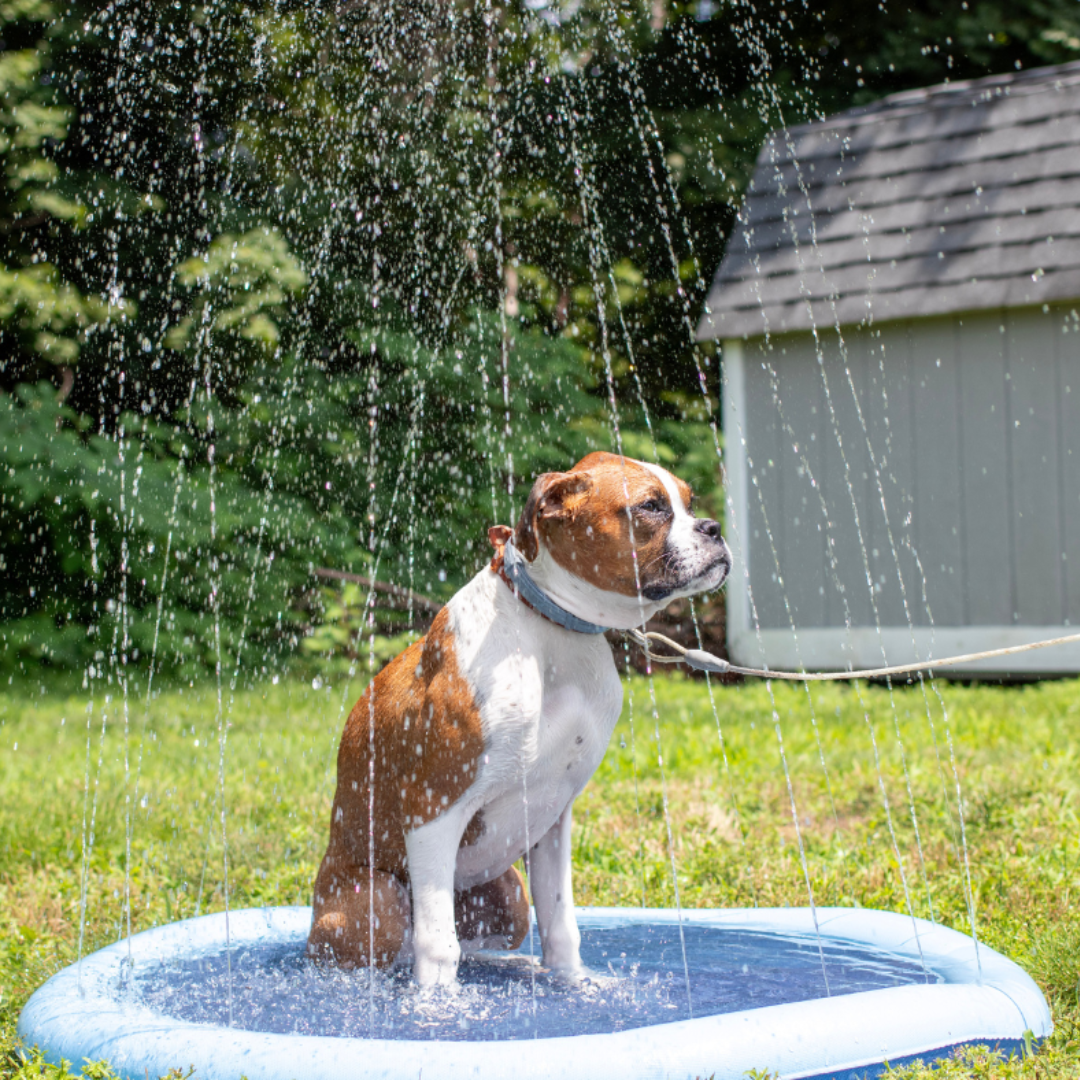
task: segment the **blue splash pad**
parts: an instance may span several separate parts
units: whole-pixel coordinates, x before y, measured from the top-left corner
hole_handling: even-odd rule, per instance
[[[820,946],[809,911],[800,909],[683,912],[690,989],[689,1002],[677,914],[668,910],[582,909],[583,959],[598,979],[573,988],[537,968],[526,944],[517,954],[482,954],[462,964],[460,990],[420,995],[405,972],[374,975],[314,967],[302,956],[311,913],[306,907],[235,911],[230,917],[231,947],[226,958],[223,914],[152,929],[131,939],[131,965],[125,940],[54,976],[26,1005],[18,1029],[25,1043],[41,1045],[51,1061],[108,1058],[122,1074],[139,1079],[194,1065],[200,1077],[260,1080],[361,1076],[446,1078],[515,1076],[741,1078],[749,1068],[768,1068],[790,1078],[875,1076],[881,1062],[935,1056],[970,1041],[1017,1047],[1027,1031],[1039,1039],[1052,1030],[1046,1003],[1030,978],[1011,961],[953,931],[891,913],[841,909],[819,909]]]

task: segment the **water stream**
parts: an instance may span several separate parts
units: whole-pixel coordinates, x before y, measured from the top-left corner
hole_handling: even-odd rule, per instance
[[[311,523],[283,517],[302,465],[283,461],[312,418],[304,373],[331,371],[338,358],[320,347],[331,294],[352,289],[352,323],[341,325],[341,357],[352,356],[365,381],[351,405],[365,425],[339,475],[318,477],[330,502],[338,485],[360,489],[351,556],[372,582],[352,618],[352,638],[326,661],[325,715],[307,718],[324,774],[319,818],[304,842],[310,859],[319,857],[341,725],[386,644],[376,620],[379,581],[406,586],[408,626],[414,626],[413,591],[436,592],[449,576],[436,569],[437,585],[420,577],[440,539],[427,484],[447,462],[426,452],[425,436],[453,405],[451,371],[472,406],[475,471],[467,481],[490,495],[490,521],[476,522],[469,548],[444,544],[450,579],[464,578],[489,558],[481,525],[516,522],[537,437],[517,403],[540,374],[520,342],[538,327],[549,340],[570,340],[568,308],[575,304],[595,340],[576,342],[597,409],[587,436],[590,450],[646,445],[654,462],[668,464],[649,389],[662,381],[644,368],[637,315],[623,302],[605,202],[614,186],[602,167],[600,119],[615,93],[630,124],[624,140],[647,189],[648,212],[670,289],[668,317],[678,323],[698,409],[708,428],[718,488],[724,480],[725,445],[746,433],[719,430],[720,362],[696,341],[695,297],[706,292],[706,272],[635,57],[634,28],[614,4],[600,4],[595,22],[607,53],[600,58],[573,6],[531,0],[511,19],[491,0],[468,10],[421,4],[398,26],[399,4],[377,3],[359,31],[347,22],[356,4],[335,9],[308,97],[312,131],[306,150],[255,197],[249,187],[253,143],[282,135],[259,113],[289,75],[287,40],[302,16],[282,10],[252,37],[251,76],[258,88],[222,137],[204,128],[215,113],[204,92],[224,44],[228,4],[216,0],[194,40],[188,158],[206,270],[196,284],[206,292],[183,364],[174,432],[199,450],[179,450],[167,495],[140,487],[146,443],[121,420],[111,432],[118,475],[119,572],[113,596],[99,598],[112,638],[85,667],[86,740],[81,832],[78,955],[83,955],[96,880],[92,862],[110,753],[122,760],[124,863],[119,937],[139,930],[134,901],[145,749],[155,723],[155,688],[170,676],[161,636],[184,557],[205,569],[216,708],[205,720],[216,736],[216,770],[199,813],[207,816],[195,911],[208,900],[231,912],[230,729],[239,690],[281,676],[266,636],[253,642],[262,579]],[[685,882],[673,820],[656,676],[645,658],[669,893],[679,918],[664,935],[587,931],[585,961],[609,979],[574,993],[536,968],[532,928],[520,955],[466,962],[462,997],[418,1010],[405,973],[316,971],[295,950],[232,949],[138,974],[140,999],[180,1018],[260,1030],[420,1038],[521,1038],[575,1031],[641,1026],[767,1004],[935,978],[927,967],[835,946],[821,934],[780,947],[752,934],[721,933],[684,923]],[[296,363],[272,390],[289,406],[272,411],[250,460],[263,472],[256,525],[239,552],[224,553],[237,509],[220,502],[231,464],[217,455],[237,417],[249,421],[266,401],[231,402],[223,318],[237,301],[210,269],[209,247],[216,235],[239,235],[255,222],[286,236],[310,197],[323,213],[295,296],[274,281],[295,320],[289,343],[268,347],[274,364]],[[837,530],[853,530],[885,663],[881,612],[836,396],[851,394],[914,648],[915,621],[880,464],[833,304],[843,385],[831,384],[823,338],[813,329],[822,393],[853,519],[839,524],[799,442],[776,364],[766,360],[781,429],[818,499],[831,581],[841,598],[849,637],[854,623],[835,557]],[[509,200],[532,123],[555,131],[563,169],[577,203],[567,210],[566,282],[543,281],[522,250],[530,235]],[[919,684],[973,937],[976,913],[961,782],[945,698],[932,679],[949,759],[946,769],[929,692]],[[811,81],[786,101],[775,83],[770,56],[783,32],[739,10],[737,36],[755,73],[756,106],[764,117],[817,116]],[[134,661],[133,599],[147,584],[132,569],[143,507],[171,495],[166,538],[149,579],[158,599],[144,675]],[[907,915],[917,915],[906,851],[909,827],[894,810],[880,742],[863,687],[855,687],[889,836],[880,857],[896,860]],[[134,9],[122,2],[101,13],[87,33],[121,36],[116,94],[129,106],[144,89],[154,57],[136,38]],[[767,681],[777,761],[798,852],[799,886],[816,918],[815,870],[778,699]],[[756,906],[745,803],[725,741],[725,688],[705,676],[716,740],[715,761]],[[899,710],[890,684],[888,701],[922,891],[932,920],[938,914]],[[638,755],[643,710],[623,648],[636,828],[636,862],[644,908],[648,890]],[[799,632],[763,490],[769,473],[746,451],[747,464],[797,658],[802,662]],[[829,722],[806,685],[805,706],[835,830],[841,823],[826,746]],[[108,370],[124,410],[142,405],[128,378],[134,344],[117,333]],[[114,306],[126,302],[116,236],[100,253]],[[354,151],[386,166],[364,190],[355,190]],[[730,503],[724,528],[750,550],[749,526]],[[681,23],[676,37],[697,74],[700,43]],[[369,800],[377,782],[373,702],[368,737]],[[209,546],[192,548],[185,522],[203,515]],[[742,566],[754,631],[765,649],[748,566]],[[394,363],[404,325],[416,329],[403,370]],[[790,152],[801,197],[812,215],[812,198],[800,164]],[[545,287],[564,294],[549,314],[535,298]],[[124,125],[109,134],[118,161],[128,153]],[[163,296],[179,308],[184,294],[175,271]],[[614,76],[602,89],[591,70],[602,59]],[[156,340],[137,347],[165,352],[168,314]],[[147,199],[165,197],[167,181],[151,178]],[[724,112],[722,88],[711,81],[712,110]],[[172,262],[191,256],[175,232]],[[527,853],[529,790],[521,773]],[[249,201],[240,211],[227,203],[240,190]],[[357,76],[354,50],[362,48],[368,61]],[[920,593],[932,628],[925,575]],[[97,557],[93,519],[87,543]],[[790,225],[800,267],[800,236]]]

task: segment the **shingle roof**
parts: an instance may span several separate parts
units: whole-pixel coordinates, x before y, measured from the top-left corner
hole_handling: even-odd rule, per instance
[[[1080,64],[1076,63],[896,94],[870,106],[772,134],[762,150],[726,254],[718,270],[698,332],[702,339],[752,336],[822,326],[915,317],[1080,298]]]

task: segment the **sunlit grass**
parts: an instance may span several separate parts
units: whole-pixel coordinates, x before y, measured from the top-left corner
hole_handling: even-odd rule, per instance
[[[961,781],[977,928],[983,940],[1026,965],[1052,1000],[1058,1032],[1033,1060],[1004,1065],[976,1056],[950,1064],[950,1077],[1017,1076],[1073,1077],[1080,1072],[1077,1024],[1080,1019],[1080,920],[1071,914],[1080,888],[1080,832],[1077,827],[1077,682],[1057,682],[1014,688],[941,686],[948,719],[933,691],[821,686],[810,701],[803,687],[775,687],[776,708],[799,824],[797,833],[769,693],[761,684],[715,687],[716,718],[704,683],[668,676],[629,683],[626,707],[609,754],[578,804],[574,848],[579,903],[672,905],[674,898],[664,805],[666,792],[681,899],[686,906],[806,904],[807,890],[799,855],[801,837],[816,903],[904,909],[967,931],[969,918],[953,759]],[[346,710],[363,687],[286,682],[223,694],[224,784],[215,687],[176,687],[156,694],[147,713],[141,695],[112,696],[23,690],[0,695],[0,1030],[10,1051],[18,1011],[34,988],[78,955],[84,851],[88,851],[84,950],[100,947],[125,932],[127,892],[133,930],[223,907],[223,810],[232,906],[306,902],[325,840],[337,740]],[[919,858],[908,786],[923,847]],[[17,1071],[10,1053],[0,1070]],[[873,730],[882,769],[874,767]]]

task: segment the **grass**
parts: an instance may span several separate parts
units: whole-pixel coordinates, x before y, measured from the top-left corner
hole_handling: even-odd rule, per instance
[[[802,687],[776,687],[774,699],[812,887],[817,903],[907,910],[967,931],[969,923],[957,820],[953,754],[963,791],[967,840],[979,937],[1027,967],[1051,1000],[1056,1032],[1033,1056],[1009,1061],[979,1050],[949,1061],[934,1075],[953,1078],[1072,1078],[1080,1074],[1080,920],[1072,912],[1080,895],[1077,738],[1080,686],[1070,681],[1009,688],[942,685],[948,720],[932,690],[925,701],[919,688],[821,686],[810,699]],[[41,1060],[22,1065],[14,1052],[17,1014],[32,990],[78,955],[117,939],[130,923],[133,931],[223,906],[223,869],[216,695],[212,686],[183,686],[156,693],[147,712],[143,698],[97,695],[41,687],[0,694],[0,1077],[42,1076]],[[574,860],[579,903],[670,905],[674,902],[664,805],[668,806],[683,905],[805,905],[807,893],[769,693],[761,684],[719,687],[715,693],[723,744],[704,683],[666,676],[628,683],[627,704],[608,755],[577,806]],[[359,685],[323,684],[263,684],[225,699],[224,802],[231,904],[306,903],[326,832],[337,736]],[[85,850],[86,920],[79,914]],[[929,1074],[918,1066],[894,1074],[912,1079]],[[915,840],[912,803],[921,836],[922,860]]]

